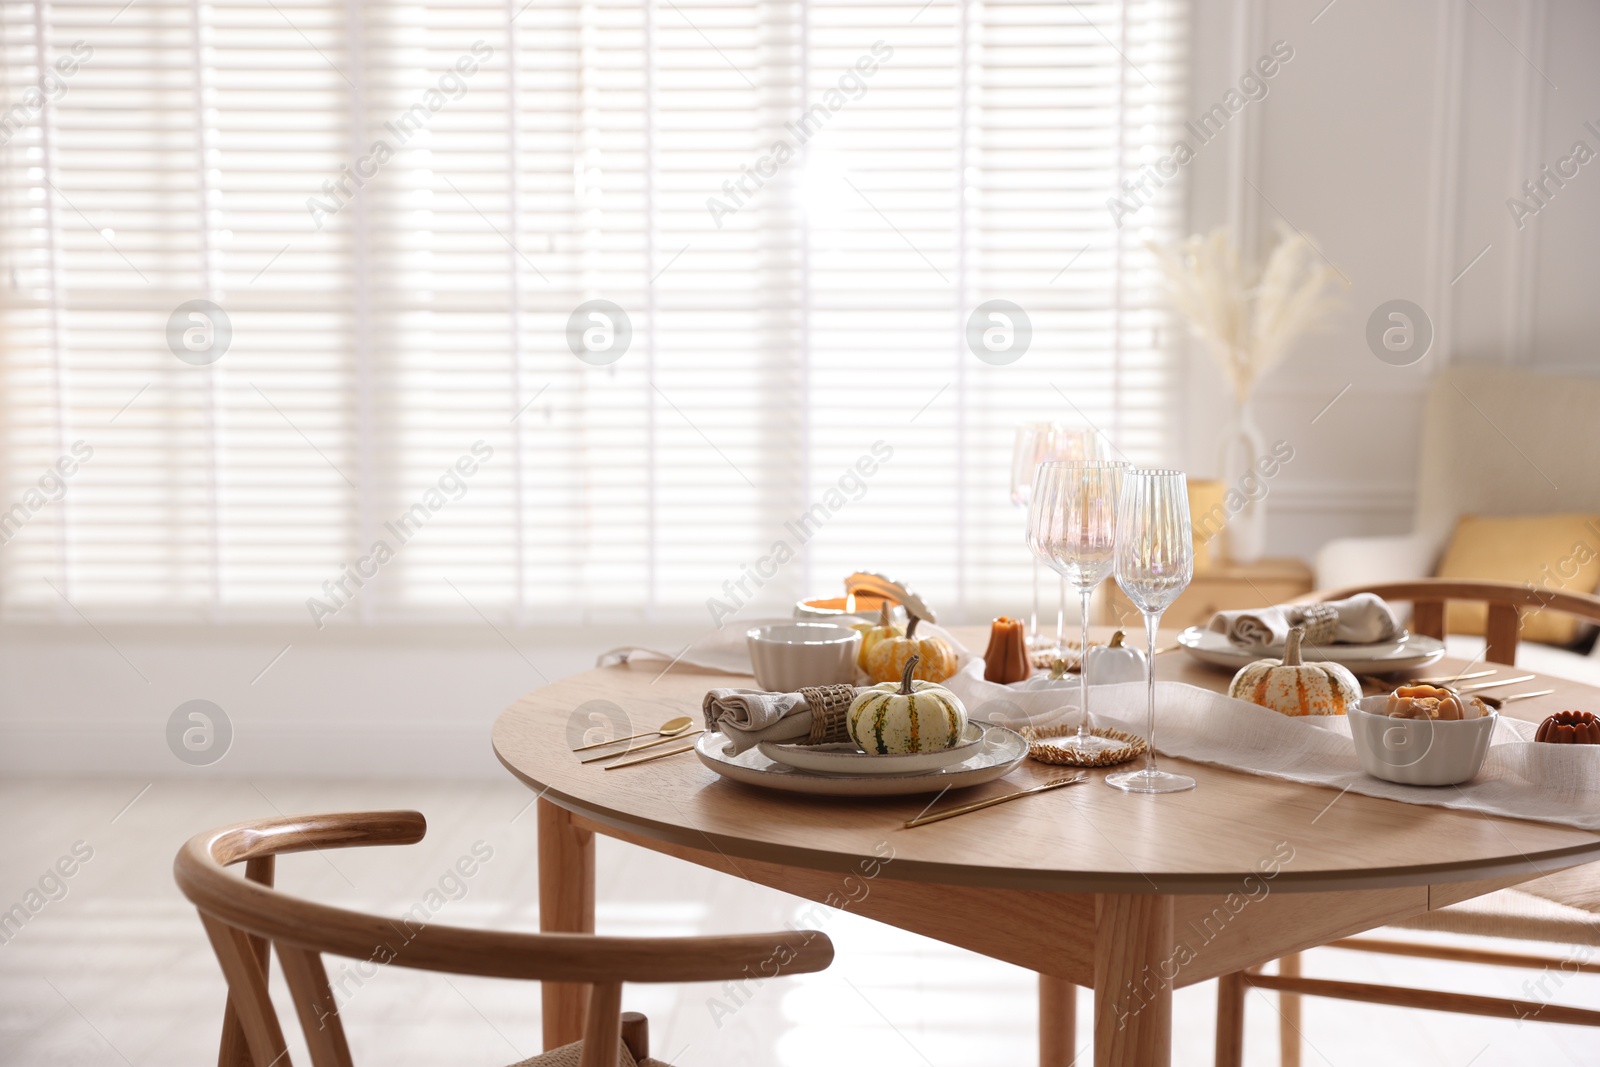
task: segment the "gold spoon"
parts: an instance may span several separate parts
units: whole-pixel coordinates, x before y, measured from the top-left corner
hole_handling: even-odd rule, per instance
[[[688,715],[667,720],[656,729],[577,747],[570,751],[579,752],[649,736],[674,737],[686,731],[694,724]]]
[[[641,751],[653,748],[702,733],[705,730],[679,731],[679,732],[667,737],[636,746],[631,746],[621,751],[602,754],[581,759],[579,764],[586,764],[598,761],[628,756]]]
[[[1505,704],[1520,700],[1550,695],[1554,693],[1554,688],[1545,690],[1528,692],[1508,695],[1503,697],[1483,696],[1478,698],[1485,704],[1498,710]]]

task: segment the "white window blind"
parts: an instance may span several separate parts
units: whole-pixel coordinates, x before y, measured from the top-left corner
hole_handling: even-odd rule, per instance
[[[744,616],[838,588],[852,569],[889,569],[955,616],[1019,604],[1030,568],[1006,482],[1013,426],[1039,417],[1089,421],[1135,462],[1164,456],[1172,388],[1156,275],[1143,244],[1177,235],[1181,176],[1116,225],[1106,202],[1177,138],[1184,105],[1186,12],[1177,0],[1064,3],[807,3],[665,0],[421,4],[319,0],[2,4],[5,111],[0,158],[5,277],[0,376],[0,607],[10,618],[226,620],[299,619],[316,625],[454,618],[519,622],[711,621],[719,608]],[[972,310],[996,298],[1021,306],[1033,328],[1029,350],[1006,366],[981,361],[966,340]],[[569,348],[569,317],[594,299],[622,308],[632,336],[619,358]],[[581,318],[593,344],[622,337],[622,318]]]

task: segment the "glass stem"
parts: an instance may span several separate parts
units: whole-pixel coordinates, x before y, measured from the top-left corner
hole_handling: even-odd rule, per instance
[[[1080,700],[1082,716],[1078,733],[1078,738],[1083,739],[1088,736],[1088,706],[1087,655],[1089,647],[1089,611],[1092,589],[1080,589],[1081,615],[1080,678]]]
[[[1066,650],[1064,642],[1064,607],[1067,596],[1066,581],[1064,576],[1059,579],[1058,606],[1056,632],[1056,644],[1057,654],[1064,656]]]
[[[1155,682],[1154,673],[1157,633],[1162,612],[1145,613],[1147,644],[1147,687],[1148,697],[1147,720],[1147,735],[1148,747],[1144,773],[1152,775],[1157,772],[1155,737],[1156,722],[1155,715]]]
[[[1029,623],[1029,641],[1037,641],[1038,635],[1039,606],[1040,562],[1036,555],[1032,562],[1032,608]]]

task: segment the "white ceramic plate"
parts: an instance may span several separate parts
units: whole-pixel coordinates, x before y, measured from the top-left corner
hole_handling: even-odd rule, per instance
[[[931,752],[885,755],[866,753],[850,742],[820,745],[805,745],[763,742],[756,747],[773,762],[816,773],[874,776],[916,774],[925,773],[963,762],[974,755],[985,734],[981,724],[969,722],[957,744],[948,749]]]
[[[1444,656],[1444,644],[1436,639],[1408,633],[1391,641],[1370,644],[1350,645],[1331,644],[1305,647],[1304,658],[1309,661],[1329,661],[1341,664],[1356,672],[1377,674],[1412,670],[1433,663]],[[1203,662],[1236,669],[1259,659],[1282,657],[1282,647],[1243,648],[1232,643],[1225,635],[1199,627],[1190,627],[1178,635],[1178,643],[1187,652]]]
[[[720,732],[700,734],[695,742],[695,752],[703,764],[724,777],[749,785],[805,794],[858,797],[907,795],[962,788],[996,780],[1010,773],[1027,756],[1027,743],[1018,733],[1000,725],[979,723],[983,735],[966,760],[937,770],[916,774],[881,775],[821,774],[774,762],[761,752],[759,745],[736,755]]]

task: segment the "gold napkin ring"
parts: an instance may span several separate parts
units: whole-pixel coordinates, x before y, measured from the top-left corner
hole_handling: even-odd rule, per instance
[[[850,741],[847,719],[848,710],[855,696],[855,687],[849,683],[837,683],[819,687],[801,687],[798,691],[804,697],[811,712],[811,726],[809,736],[805,743],[812,745]]]

